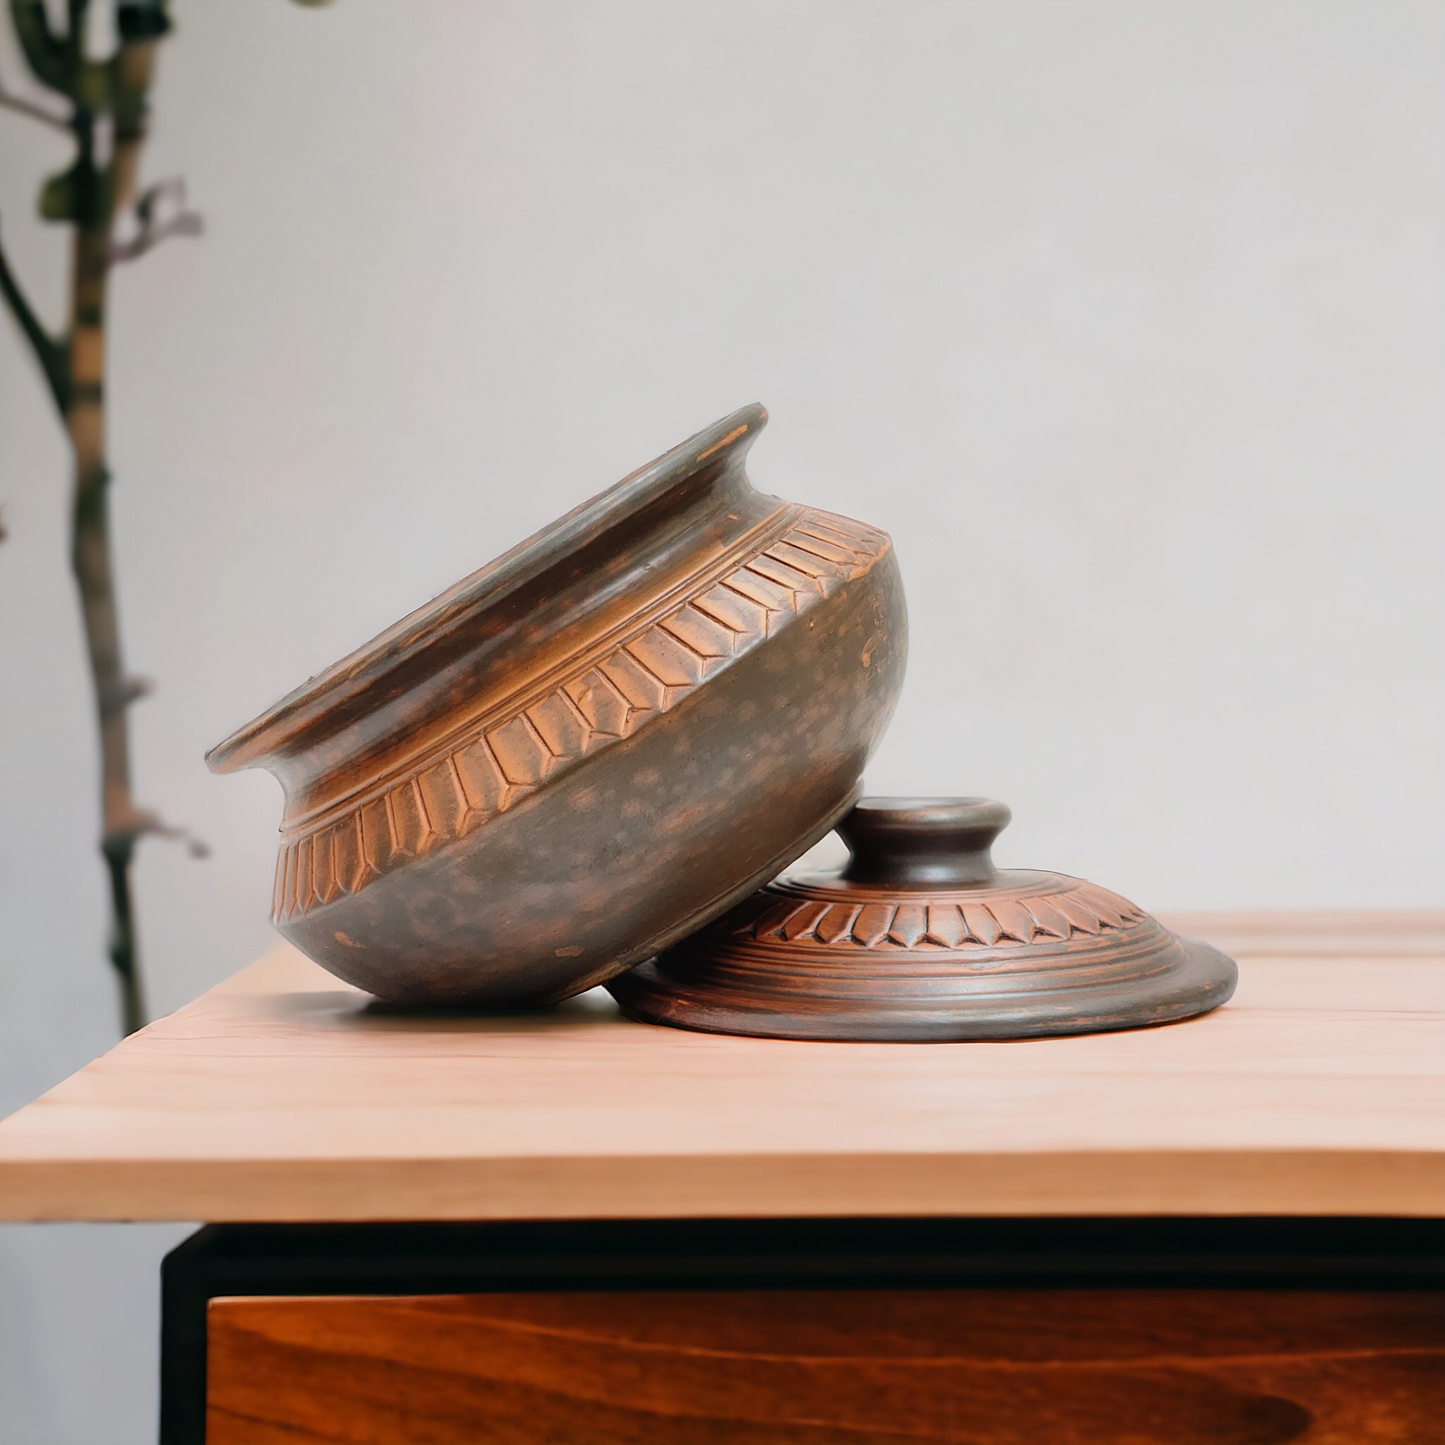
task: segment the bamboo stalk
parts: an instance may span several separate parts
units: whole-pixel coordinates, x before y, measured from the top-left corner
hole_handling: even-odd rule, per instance
[[[154,814],[136,807],[132,789],[128,709],[143,690],[124,674],[108,501],[110,477],[106,446],[106,312],[109,272],[114,260],[142,254],[164,235],[194,232],[196,225],[153,225],[153,206],[136,202],[136,189],[157,40],[170,28],[161,1],[130,4],[117,14],[121,44],[107,65],[87,60],[83,42],[89,0],[68,0],[68,32],[54,34],[41,0],[9,0],[13,25],[35,79],[68,99],[78,155],[70,170],[46,185],[41,214],[73,225],[67,334],[53,338],[40,323],[0,250],[0,291],[41,365],[64,423],[72,451],[71,555],[92,682],[100,743],[101,851],[108,872],[111,919],[109,955],[118,979],[123,1029],[129,1034],[147,1019],[130,875],[137,841],[145,832],[168,832]],[[134,205],[141,234],[119,253],[112,240],[117,217]],[[110,113],[113,123],[110,157],[97,163],[97,111]],[[53,120],[47,111],[29,103],[8,106],[35,119]]]
[[[119,981],[124,1032],[133,1032],[146,1022],[130,878],[136,840],[145,827],[132,796],[127,709],[109,519],[104,390],[106,276],[110,228],[108,216],[104,225],[77,226],[72,262],[71,399],[64,418],[73,450],[72,565],[78,590],[98,722],[101,760],[102,852],[109,873],[112,914],[109,953]]]

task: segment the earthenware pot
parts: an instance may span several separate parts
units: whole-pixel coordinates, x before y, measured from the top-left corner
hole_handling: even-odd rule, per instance
[[[853,856],[840,872],[800,875],[775,881],[695,936],[608,985],[627,1014],[645,1021],[701,1030],[804,1039],[932,1041],[1018,1038],[1132,1028],[1177,1020],[1215,1008],[1232,995],[1238,974],[1234,962],[1207,944],[1176,937],[1133,904],[1095,885],[1058,873],[994,870],[990,847],[1011,816],[1005,805],[981,799],[865,799],[838,827]]]
[[[387,999],[434,1004],[533,1006],[584,990],[677,941],[743,898],[821,838],[854,802],[863,766],[890,717],[903,677],[907,635],[903,594],[890,539],[875,528],[755,492],[743,462],[767,415],[753,405],[716,423],[462,582],[286,698],[207,755],[217,772],[264,765],[282,781],[285,799],[273,918],[283,935],[335,974]]]

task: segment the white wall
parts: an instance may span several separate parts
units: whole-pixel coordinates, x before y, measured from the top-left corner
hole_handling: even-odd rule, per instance
[[[753,456],[759,486],[881,524],[896,537],[913,611],[912,663],[903,704],[868,780],[873,791],[992,794],[1016,810],[1000,858],[1089,875],[1153,908],[1445,905],[1442,624],[1445,619],[1445,6],[1437,0],[1163,0],[745,3],[346,0],[330,9],[189,0],[163,52],[148,175],[184,174],[209,228],[116,275],[112,342],[116,527],[128,661],[160,687],[133,715],[139,795],[211,842],[207,863],[160,842],[144,849],[137,882],[153,1004],[170,1010],[265,948],[278,789],[263,775],[211,778],[202,752],[295,684],[550,518],[734,406],[760,398],[774,418]],[[64,556],[64,448],[9,323],[0,332],[0,765],[0,1108],[17,1106],[112,1042],[88,697]],[[151,1428],[155,1257],[177,1231],[0,1231],[0,1432],[22,1445],[130,1445]],[[47,133],[0,114],[0,214],[10,255],[54,314],[62,287],[62,238],[32,219],[34,188],[63,152]],[[87,1318],[67,1331],[57,1300]]]

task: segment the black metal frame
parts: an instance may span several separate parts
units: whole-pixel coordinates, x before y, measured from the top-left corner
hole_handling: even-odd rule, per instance
[[[206,1303],[217,1296],[448,1294],[501,1291],[856,1288],[1137,1288],[1445,1289],[1445,1220],[1236,1218],[1067,1219],[893,1219],[711,1220],[206,1226],[171,1252],[163,1264],[161,1445],[205,1445]]]

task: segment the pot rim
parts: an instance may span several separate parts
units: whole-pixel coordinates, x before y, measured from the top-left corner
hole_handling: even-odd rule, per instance
[[[769,417],[759,402],[730,413],[568,512],[399,620],[372,639],[297,688],[205,754],[207,765],[215,772],[231,772],[260,762],[296,735],[309,732],[324,715],[338,709],[350,712],[363,694],[384,685],[386,679],[413,664],[422,653],[464,628],[584,547],[620,527],[702,472],[738,465]]]

